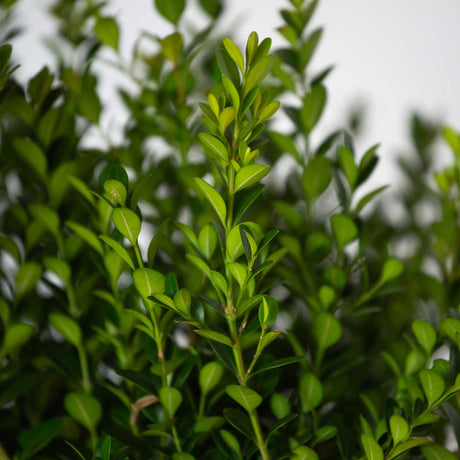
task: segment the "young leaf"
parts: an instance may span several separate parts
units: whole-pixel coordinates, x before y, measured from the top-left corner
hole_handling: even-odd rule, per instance
[[[65,225],[74,232],[83,240],[97,251],[101,255],[103,255],[103,249],[101,244],[97,236],[90,230],[82,225],[75,222],[67,221]]]
[[[66,341],[77,347],[81,345],[82,337],[81,329],[77,322],[67,316],[60,313],[51,313],[49,317],[50,324],[63,336]]]
[[[134,271],[135,267],[131,257],[125,248],[119,243],[113,239],[104,235],[100,235],[99,238],[111,247]]]
[[[231,39],[227,38],[223,38],[223,43],[226,50],[235,63],[236,63],[242,74],[244,74],[244,59],[242,54],[239,49]]]
[[[69,285],[71,274],[71,270],[69,264],[63,260],[56,257],[45,257],[43,261],[44,266],[46,270],[53,272],[57,276],[58,276],[65,285]]]
[[[133,273],[133,278],[134,284],[139,292],[143,298],[147,298],[153,294],[163,294],[165,287],[165,277],[160,273],[152,269],[146,268],[138,268]]]
[[[173,417],[175,413],[181,404],[183,399],[181,392],[177,389],[173,387],[164,387],[160,389],[159,396],[160,401],[166,409],[171,417]]]
[[[216,248],[218,240],[218,235],[215,226],[211,224],[206,224],[201,230],[198,237],[198,242],[200,250],[207,259],[211,258]]]
[[[429,405],[430,406],[437,400],[441,397],[444,391],[445,387],[444,381],[436,372],[432,370],[427,370],[425,369],[420,372],[420,380]]]
[[[196,177],[194,179],[196,184],[198,188],[211,205],[216,212],[222,223],[225,228],[226,222],[227,211],[225,203],[223,199],[217,191],[213,187],[200,178]]]
[[[394,258],[390,258],[385,261],[380,278],[377,284],[382,285],[396,278],[403,272],[404,266],[402,262]]]
[[[323,396],[323,391],[322,386],[319,380],[312,374],[304,374],[300,380],[299,393],[303,413],[308,413],[317,407],[321,403]]]
[[[32,169],[42,180],[45,180],[47,169],[47,162],[45,154],[42,150],[37,144],[30,140],[26,138],[15,138],[13,141],[14,148],[19,155]]]
[[[324,350],[330,347],[336,343],[340,338],[342,334],[342,329],[339,320],[332,315],[325,312],[320,312],[316,317],[313,324],[314,326],[314,334],[316,339],[317,345],[320,350]]]
[[[274,62],[273,56],[266,56],[252,66],[249,72],[245,81],[244,94],[245,96],[262,81],[270,72]]]
[[[203,330],[195,330],[196,333],[210,340],[221,343],[228,346],[232,347],[232,343],[230,338],[224,334],[219,332],[202,329]]]
[[[358,235],[358,229],[355,223],[348,217],[342,214],[336,214],[331,217],[332,230],[338,246],[340,248],[342,248],[349,243],[355,239]]]
[[[120,182],[115,180],[109,180],[104,183],[104,189],[120,206],[124,206],[125,204],[127,193],[126,187]]]
[[[228,162],[229,155],[227,149],[220,139],[212,135],[205,133],[200,133],[198,136],[203,145],[209,149],[216,157],[226,163]]]
[[[262,165],[247,165],[249,166],[244,166],[238,170],[235,179],[235,187],[234,191],[236,192],[248,187],[258,182],[269,173],[270,169],[268,166]]]
[[[419,343],[420,343],[427,353],[430,354],[436,342],[436,332],[434,328],[430,324],[425,321],[418,320],[412,322],[412,330]]]
[[[199,382],[200,388],[203,394],[208,394],[219,382],[223,374],[224,369],[222,365],[216,362],[210,362],[205,365],[201,370],[199,374]]]
[[[64,406],[68,413],[79,423],[91,431],[94,431],[97,426],[98,425],[102,415],[102,407],[99,401],[93,397],[82,393],[68,393],[64,400]]]
[[[361,440],[367,460],[383,460],[384,458],[383,451],[379,444],[371,437],[365,434],[361,435]]]
[[[108,17],[101,17],[97,19],[95,26],[95,33],[99,40],[104,44],[113,48],[114,50],[118,50],[119,37],[119,33],[118,26],[114,18]]]
[[[252,413],[262,402],[262,397],[256,392],[250,388],[239,385],[228,385],[225,390],[227,394],[245,409],[248,413]]]
[[[292,451],[293,455],[290,460],[319,460],[319,457],[317,453],[312,449],[306,446],[298,446]]]
[[[394,446],[404,441],[406,441],[410,433],[409,428],[407,421],[403,418],[396,415],[391,416],[389,421],[391,434],[393,439]]]
[[[137,239],[140,233],[141,229],[141,221],[136,213],[127,208],[115,208],[112,215],[112,219],[115,226],[120,232],[120,233],[130,241],[134,247],[137,243]]]

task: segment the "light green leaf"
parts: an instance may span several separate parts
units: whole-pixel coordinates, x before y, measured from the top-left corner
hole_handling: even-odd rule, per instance
[[[17,300],[21,299],[24,295],[31,291],[36,285],[40,278],[42,273],[42,269],[38,263],[30,261],[32,262],[25,262],[19,269],[16,275],[16,296]]]
[[[425,438],[411,438],[411,439],[407,441],[402,443],[398,446],[392,451],[392,455],[388,458],[391,459],[396,458],[403,453],[415,447],[430,443],[429,442],[429,439]]]
[[[327,188],[332,180],[332,176],[331,172],[332,164],[331,160],[322,156],[315,156],[307,164],[302,175],[302,185],[308,202],[312,202],[322,194]]]
[[[139,292],[143,298],[147,299],[152,294],[164,293],[165,277],[159,272],[149,268],[137,268],[133,273],[133,278],[134,284]]]
[[[382,285],[398,277],[403,271],[404,267],[403,263],[399,260],[394,258],[390,258],[385,261],[380,278],[377,284]]]
[[[19,323],[9,325],[6,331],[1,348],[1,352],[0,355],[9,353],[14,350],[21,347],[27,343],[32,337],[35,331],[33,326],[29,324]]]
[[[134,247],[137,243],[137,239],[140,233],[141,229],[141,221],[136,213],[127,208],[117,208],[113,210],[112,219],[115,226],[120,232],[120,233],[130,241]]]
[[[436,373],[432,370],[427,370],[425,369],[420,372],[420,380],[429,405],[430,406],[437,400],[441,397],[443,393],[445,388],[445,384],[443,378]]]
[[[436,342],[436,331],[428,322],[424,321],[417,320],[412,322],[412,330],[419,343],[420,343],[427,353],[430,354]]]
[[[342,214],[336,214],[331,217],[332,230],[338,246],[340,248],[342,248],[349,243],[355,239],[358,235],[358,229],[355,223],[348,217]]]
[[[219,127],[221,132],[224,133],[226,129],[234,119],[235,117],[235,109],[232,107],[227,107],[222,110],[222,111],[219,116]]]
[[[297,446],[293,451],[293,455],[290,460],[319,460],[319,457],[317,453],[312,449],[306,446]]]
[[[97,426],[98,425],[102,415],[102,408],[100,402],[92,396],[80,393],[71,393],[66,395],[64,402],[64,406],[68,413],[78,422],[90,431],[94,431]]]
[[[356,184],[358,177],[358,173],[359,173],[357,165],[355,163],[353,154],[348,148],[344,146],[339,147],[338,155],[340,166],[342,170],[346,177],[351,189],[353,190]]]
[[[226,223],[226,219],[227,211],[225,203],[223,199],[217,191],[213,187],[200,178],[196,177],[194,179],[196,184],[198,188],[216,212],[222,223],[225,228]]]
[[[118,26],[114,18],[110,17],[101,17],[97,19],[95,26],[95,33],[98,39],[104,44],[111,47],[116,50],[118,50],[119,37],[119,33]]]
[[[323,426],[316,431],[315,442],[316,444],[325,442],[331,439],[336,436],[338,431],[336,427],[334,426]]]
[[[262,165],[256,164],[258,165],[252,165],[244,166],[238,170],[235,179],[235,192],[239,191],[252,185],[256,183],[268,174],[270,170],[269,166]]]
[[[223,74],[222,75],[222,81],[226,92],[229,97],[235,111],[238,115],[238,113],[240,106],[240,98],[237,90],[231,80]]]
[[[321,403],[323,396],[323,391],[322,386],[320,382],[315,375],[310,373],[303,375],[300,381],[299,394],[301,402],[303,412],[307,413],[311,411],[317,407]]]
[[[82,225],[75,222],[67,221],[65,225],[77,234],[77,235],[97,251],[101,255],[103,255],[103,249],[101,244],[97,236],[90,230]]]
[[[191,254],[186,254],[187,259],[190,261],[198,268],[207,276],[210,277],[210,273],[211,271],[208,265],[203,260],[196,256]]]
[[[272,68],[274,61],[274,56],[266,56],[252,66],[245,80],[244,91],[244,95],[246,95],[262,81],[270,72]]]
[[[135,267],[133,262],[132,259],[126,249],[119,243],[113,239],[104,235],[99,235],[99,238],[112,248],[134,271]]]
[[[178,31],[167,36],[163,39],[161,41],[162,48],[164,57],[169,60],[175,64],[178,63],[183,50],[183,42],[182,35]]]
[[[43,261],[45,269],[52,272],[61,279],[62,282],[66,285],[68,285],[70,281],[71,271],[69,264],[63,260],[55,257],[45,257]]]
[[[28,164],[41,179],[45,180],[46,173],[47,169],[47,162],[46,157],[44,153],[40,147],[34,142],[29,139],[25,138],[15,138],[13,141],[13,146],[16,151],[23,160],[28,163]]]
[[[209,149],[213,154],[217,156],[217,158],[224,161],[225,163],[228,162],[229,155],[227,149],[220,139],[212,135],[205,133],[200,133],[198,136],[203,145]]]
[[[225,390],[227,394],[245,409],[248,413],[252,413],[262,402],[262,397],[256,392],[250,388],[239,385],[228,385]]]
[[[423,454],[426,460],[456,460],[458,457],[444,447],[438,444],[434,444],[432,445],[428,445],[421,448]]]
[[[320,350],[324,350],[337,343],[340,338],[342,334],[342,329],[339,320],[332,315],[326,312],[321,312],[315,317],[313,324],[314,330],[314,334],[316,339],[317,345]]]
[[[447,127],[444,127],[443,132],[444,138],[449,145],[453,152],[456,156],[460,156],[460,137],[455,131],[455,130],[450,127],[445,126]]]
[[[232,342],[230,338],[224,334],[219,332],[202,329],[203,330],[195,330],[195,332],[199,335],[204,337],[210,340],[221,343],[228,346],[232,347]]]
[[[121,204],[119,205],[124,206],[126,201],[127,193],[126,187],[120,182],[116,180],[109,180],[104,183],[104,190],[114,199],[116,203]]]
[[[236,63],[240,70],[243,75],[244,73],[244,59],[242,53],[232,40],[228,38],[223,38],[223,43],[226,50],[234,62]]]
[[[396,415],[392,415],[389,422],[390,426],[390,429],[393,440],[394,446],[404,441],[406,441],[410,433],[408,424],[405,419],[401,417]]]
[[[222,377],[224,369],[220,363],[215,362],[211,362],[204,365],[199,374],[199,382],[200,388],[203,394],[207,394],[218,384]]]
[[[460,320],[459,320],[455,318],[444,318],[441,323],[441,329],[445,335],[447,335],[450,339],[456,343],[457,343],[457,334],[460,334]]]
[[[238,283],[241,289],[243,287],[247,277],[247,272],[248,274],[247,268],[243,265],[237,262],[231,262],[227,264],[227,265],[231,273],[234,278]]]
[[[60,313],[50,313],[49,318],[50,324],[63,336],[66,341],[77,347],[81,345],[82,337],[81,329],[77,322],[67,316]]]
[[[173,387],[164,387],[160,389],[159,396],[160,401],[165,408],[168,412],[171,417],[173,417],[175,413],[181,404],[183,399],[181,392],[177,389]]]
[[[191,302],[191,296],[189,292],[186,288],[184,288],[175,293],[174,298],[174,304],[177,310],[182,313],[186,316],[190,316]]]
[[[216,248],[218,240],[218,235],[215,226],[211,224],[206,224],[201,230],[199,234],[198,239],[199,248],[203,254],[207,259],[211,258]]]
[[[371,437],[363,434],[361,436],[361,440],[367,460],[383,460],[384,458],[383,452],[381,446]]]

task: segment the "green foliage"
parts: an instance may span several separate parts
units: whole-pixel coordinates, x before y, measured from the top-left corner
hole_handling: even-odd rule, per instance
[[[319,1],[291,0],[281,14],[280,34],[287,43],[271,52],[271,39],[251,33],[242,49],[230,37],[214,42],[219,31],[214,29],[225,4],[219,0],[199,0],[207,24],[194,24],[185,0],[153,0],[151,6],[173,29],[165,37],[143,32],[130,57],[120,54],[122,33],[106,2],[55,0],[50,10],[58,24],[55,69],[44,68],[23,85],[14,78],[15,51],[11,44],[0,45],[0,434],[0,459],[56,458],[131,459],[354,459],[455,458],[447,447],[445,432],[450,427],[459,441],[460,344],[459,199],[460,135],[451,127],[442,128],[414,115],[410,126],[415,153],[398,161],[406,177],[405,187],[395,195],[404,216],[396,224],[388,219],[386,187],[372,188],[369,179],[378,162],[378,144],[356,153],[352,130],[336,129],[321,138],[316,131],[327,105],[327,78],[331,67],[314,74],[311,66],[323,32],[309,26]],[[134,84],[134,90],[117,89],[129,117],[120,143],[99,122],[106,109],[94,63],[108,62]],[[436,172],[434,147],[440,133],[452,153],[452,164]],[[1,35],[9,43],[15,1],[0,6],[6,20]],[[286,184],[278,184],[276,173],[290,155],[293,161]],[[90,149],[84,147],[90,132],[102,132],[107,142]],[[417,217],[424,206],[432,207],[434,219],[425,224]],[[289,117],[289,128],[278,132],[270,120]],[[59,42],[64,41],[74,57],[68,60]],[[412,249],[401,251],[410,240]]]

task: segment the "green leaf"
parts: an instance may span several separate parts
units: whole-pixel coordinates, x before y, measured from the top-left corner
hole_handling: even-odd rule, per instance
[[[112,440],[110,436],[105,436],[105,437],[101,445],[100,454],[101,459],[99,460],[110,460],[111,458],[111,454]]]
[[[77,322],[67,316],[60,313],[51,313],[49,316],[49,321],[52,326],[63,336],[66,341],[77,347],[81,346],[82,339],[82,335],[80,327]]]
[[[344,146],[340,146],[338,153],[339,162],[342,170],[345,175],[350,186],[351,190],[353,190],[356,184],[358,177],[358,168],[355,163],[353,154],[348,148]]]
[[[421,448],[423,454],[426,460],[456,460],[457,456],[452,453],[445,448],[438,444],[434,444],[432,445],[428,445]]]
[[[243,75],[244,73],[244,59],[242,53],[232,40],[228,38],[223,38],[223,44],[227,52],[235,63],[236,63],[240,70]]]
[[[258,165],[252,165],[244,166],[238,170],[235,178],[234,191],[237,192],[254,184],[259,181],[269,173],[270,169],[268,166],[262,165],[256,164]]]
[[[317,85],[313,87],[310,93],[305,96],[302,107],[300,111],[300,116],[304,129],[307,134],[312,130],[319,120],[321,116],[324,109],[326,103],[327,95],[325,88],[321,85]]]
[[[183,288],[175,293],[174,298],[174,304],[177,310],[183,314],[187,317],[190,316],[191,302],[191,296],[189,292],[186,288]]]
[[[298,446],[292,451],[293,455],[290,460],[319,460],[319,457],[317,453],[312,449],[306,446]]]
[[[404,441],[406,441],[410,433],[408,424],[406,420],[401,417],[396,415],[392,415],[389,421],[391,434],[393,439],[394,446]]]
[[[211,17],[211,18],[215,19],[218,17],[222,10],[222,5],[220,0],[199,0],[200,5]]]
[[[33,428],[22,432],[19,435],[18,440],[22,450],[20,458],[25,460],[33,457],[38,452],[48,445],[59,433],[62,427],[62,419],[53,418],[39,424]],[[2,458],[0,449],[0,459]]]
[[[10,353],[10,352],[22,347],[24,345],[31,339],[34,334],[35,330],[33,326],[29,324],[21,323],[16,323],[8,326],[2,343],[0,355]]]
[[[435,344],[437,339],[435,330],[429,323],[425,321],[418,320],[412,322],[412,330],[419,343],[420,343],[427,353],[430,354]]]
[[[210,432],[219,428],[225,423],[224,417],[218,416],[213,416],[211,417],[205,417],[195,423],[194,432],[197,433],[206,432]]]
[[[212,135],[205,133],[200,133],[198,136],[203,145],[207,148],[219,159],[226,163],[228,162],[229,155],[227,149],[220,139]]]
[[[104,189],[119,205],[124,206],[126,201],[127,193],[126,187],[120,182],[112,179],[104,182]]]
[[[210,362],[205,365],[200,371],[199,376],[199,382],[200,388],[203,394],[207,394],[218,384],[222,377],[224,369],[222,365],[216,362]]]
[[[149,268],[138,268],[133,273],[133,278],[134,284],[139,292],[143,298],[147,299],[150,295],[155,294],[160,294],[164,293],[165,283],[165,277],[159,272]]]
[[[336,214],[331,217],[332,230],[337,243],[338,247],[342,249],[346,245],[355,239],[358,235],[358,229],[355,223],[348,217],[342,214]]]
[[[207,259],[211,258],[216,248],[218,240],[218,235],[215,226],[211,224],[206,224],[201,230],[199,234],[198,239],[199,248],[203,254]]]
[[[314,329],[314,333],[316,340],[317,345],[320,350],[324,350],[328,348],[337,343],[340,338],[342,334],[342,329],[339,320],[329,313],[325,312],[321,312],[315,317],[313,324]]]
[[[173,387],[164,387],[160,389],[159,396],[160,401],[165,408],[168,412],[171,418],[175,413],[181,404],[183,399],[181,392],[177,389]]]
[[[132,259],[126,249],[119,243],[113,239],[104,235],[99,235],[99,238],[112,248],[134,271],[135,267],[133,262]]]
[[[248,272],[247,267],[237,262],[231,262],[227,264],[227,265],[233,277],[238,283],[241,289],[243,289],[247,276]]]
[[[360,199],[356,207],[355,212],[357,214],[376,196],[389,187],[387,185],[378,188],[370,192]]]
[[[361,436],[361,440],[367,460],[383,460],[384,458],[382,449],[378,443],[371,437],[363,434]]]
[[[311,203],[323,193],[327,188],[332,180],[332,176],[331,172],[332,164],[331,160],[323,156],[316,156],[311,159],[306,166],[302,175],[302,185],[306,195],[307,201]]]
[[[100,255],[103,255],[103,249],[101,244],[97,236],[90,230],[82,225],[75,222],[67,221],[65,225],[74,232],[83,240],[96,250]]]
[[[183,51],[183,41],[182,36],[179,32],[175,32],[162,39],[161,42],[163,54],[166,58],[175,64],[177,64]]]
[[[299,394],[301,402],[303,412],[307,413],[311,411],[317,407],[321,402],[323,398],[323,391],[322,386],[320,382],[314,374],[308,373],[310,374],[305,374],[301,377],[299,389]]]
[[[64,400],[64,406],[68,413],[79,423],[90,431],[94,431],[100,421],[102,414],[102,407],[99,401],[95,397],[80,393],[68,393]]]
[[[5,44],[1,46],[0,47],[0,76],[2,76],[6,71],[8,67],[8,65],[10,61],[12,50],[12,46],[9,44]]]
[[[277,420],[281,420],[287,416],[291,413],[291,406],[288,399],[283,394],[279,393],[273,393],[270,398],[270,405],[271,409]]]
[[[166,227],[169,223],[169,218],[166,218],[160,225],[157,229],[149,245],[147,253],[147,259],[150,266],[153,266],[156,254],[163,240]]]
[[[68,192],[70,188],[69,180],[71,176],[77,172],[77,167],[76,162],[70,161],[68,162],[64,162],[53,171],[49,184],[48,191],[50,199],[50,204],[53,208],[57,209],[67,197]]]
[[[254,433],[250,420],[246,413],[238,409],[230,408],[226,408],[223,412],[225,418],[233,427],[239,431],[245,436],[252,440],[255,440]]]
[[[19,269],[16,275],[16,298],[17,300],[21,299],[25,295],[33,289],[34,289],[42,274],[42,269],[38,263],[30,261],[31,262],[25,262]]]
[[[158,12],[166,19],[173,24],[177,24],[185,8],[185,0],[155,0],[155,5]]]
[[[443,132],[444,138],[449,145],[453,152],[456,156],[460,156],[460,136],[451,128],[446,126],[445,128],[444,126]]]
[[[256,392],[250,388],[239,385],[228,385],[225,390],[227,394],[245,409],[248,413],[252,413],[262,402],[262,397]]]
[[[315,442],[315,444],[326,442],[336,436],[338,431],[336,427],[334,426],[323,426],[316,431]]]
[[[225,203],[223,199],[217,191],[213,187],[200,178],[196,177],[194,179],[197,186],[203,195],[211,205],[216,212],[222,223],[225,228],[226,223],[226,219],[227,211]]]
[[[65,285],[69,285],[71,274],[71,270],[69,264],[63,260],[55,257],[45,257],[43,261],[45,269],[54,273]]]
[[[29,139],[25,138],[15,138],[13,141],[13,146],[16,151],[19,155],[32,169],[44,182],[47,170],[47,162],[45,154],[39,146],[34,142]]]
[[[127,208],[115,208],[112,215],[112,219],[115,226],[120,232],[120,233],[130,241],[134,247],[137,243],[137,239],[140,233],[141,229],[141,221],[136,213]]]
[[[246,95],[262,81],[270,72],[272,68],[274,61],[274,56],[266,56],[252,66],[245,80],[244,85],[244,95]]]
[[[447,335],[450,339],[456,343],[457,343],[457,334],[460,334],[460,320],[459,320],[455,318],[444,318],[441,323],[441,329],[445,335]]]
[[[224,86],[226,92],[231,102],[236,114],[238,114],[240,106],[240,97],[238,92],[231,80],[226,76],[222,73],[222,82]]]
[[[382,285],[398,277],[402,273],[404,268],[404,264],[399,260],[394,258],[390,258],[385,261],[383,266],[381,275],[378,282],[379,285]]]
[[[322,29],[318,29],[313,32],[310,35],[303,45],[301,49],[301,60],[300,67],[303,71],[307,67],[312,58],[321,38],[323,30]]]
[[[189,260],[207,276],[210,277],[210,273],[211,271],[208,265],[203,260],[196,256],[191,254],[186,254],[187,259]]]
[[[203,330],[195,330],[195,332],[199,335],[204,337],[210,340],[221,343],[228,346],[232,347],[232,342],[230,338],[224,334],[219,332],[202,329]]]
[[[403,453],[415,447],[421,446],[422,445],[430,443],[429,439],[425,438],[411,438],[411,439],[398,445],[392,452],[392,455],[388,458],[391,459],[396,458]]]
[[[110,17],[101,17],[97,19],[95,26],[95,33],[98,39],[104,44],[111,47],[116,50],[118,50],[119,37],[119,33],[118,26],[114,18]]]
[[[54,210],[47,206],[39,204],[31,204],[29,207],[30,212],[36,221],[40,222],[41,225],[49,231],[55,236],[59,235],[60,222],[58,214]]]
[[[427,370],[425,369],[420,372],[420,380],[429,405],[430,406],[441,397],[444,391],[445,387],[444,381],[437,373],[432,370]]]

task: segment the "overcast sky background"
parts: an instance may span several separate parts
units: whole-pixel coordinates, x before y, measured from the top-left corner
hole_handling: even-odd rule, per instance
[[[367,108],[363,134],[357,143],[360,153],[372,144],[380,142],[382,162],[379,173],[379,181],[393,182],[394,178],[394,155],[408,147],[408,120],[410,112],[415,109],[435,119],[443,121],[460,130],[460,0],[387,0],[383,1],[359,0],[322,0],[313,21],[313,25],[326,27],[323,38],[312,65],[313,69],[319,70],[331,64],[335,64],[335,70],[326,80],[329,96],[327,108],[318,130],[320,136],[343,124],[350,107],[363,102]],[[279,9],[288,5],[288,0],[228,0],[225,16],[220,20],[220,32],[229,31],[238,44],[242,45],[250,32],[256,30],[260,37],[271,36],[275,47],[283,44],[283,39],[274,29],[281,24]],[[22,67],[18,76],[25,78],[38,71],[44,63],[53,64],[53,59],[41,39],[52,34],[53,23],[46,14],[50,0],[20,0],[17,21],[25,27],[25,33],[16,41],[15,54]],[[109,0],[108,12],[116,16],[122,31],[122,52],[128,57],[130,48],[141,29],[163,36],[171,31],[170,25],[154,14],[151,0]],[[194,1],[188,0],[189,5],[185,15],[190,21],[204,18],[193,5]],[[111,97],[109,89],[103,86],[103,96]],[[117,124],[112,113],[111,125]]]

